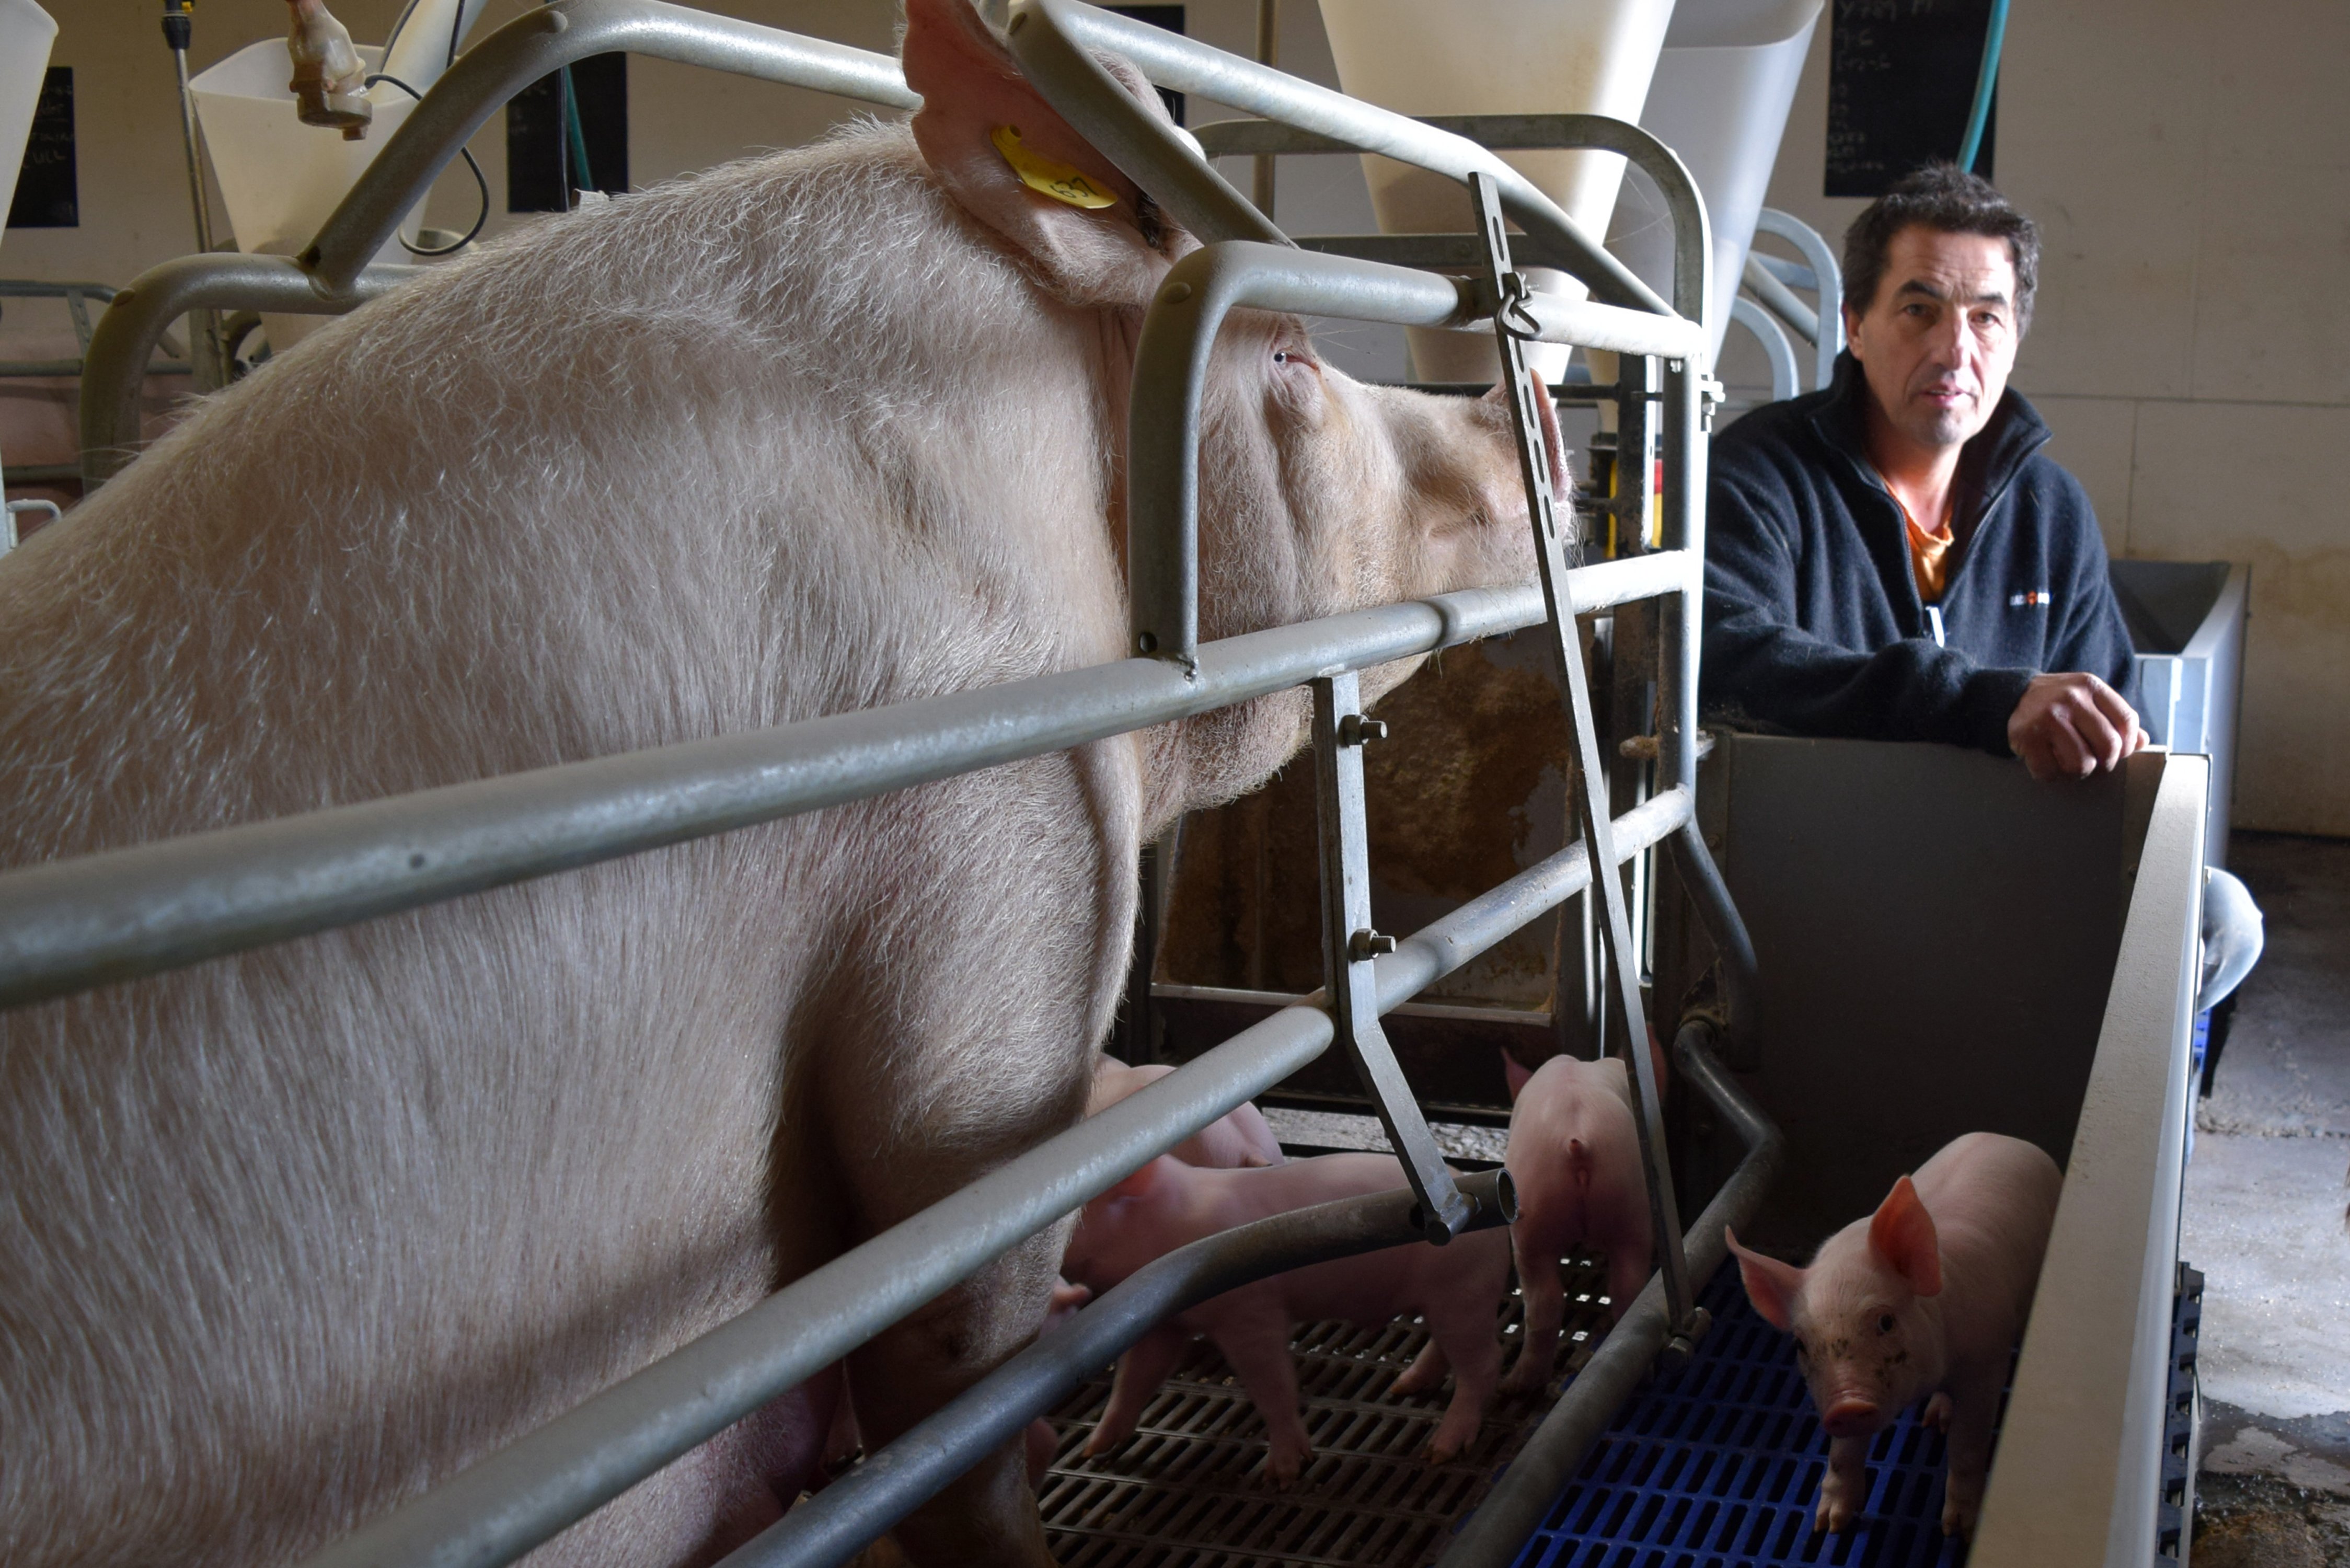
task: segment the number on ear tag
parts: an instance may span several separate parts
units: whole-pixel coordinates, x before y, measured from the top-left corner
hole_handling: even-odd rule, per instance
[[[1118,198],[1102,191],[1076,168],[1042,157],[1024,147],[1015,128],[1004,124],[994,129],[990,140],[1027,188],[1067,204],[1087,209],[1100,209],[1114,205]]]

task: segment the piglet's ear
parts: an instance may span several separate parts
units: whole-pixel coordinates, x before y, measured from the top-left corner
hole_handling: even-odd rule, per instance
[[[1802,1290],[1804,1270],[1742,1247],[1730,1229],[1725,1226],[1725,1238],[1731,1253],[1737,1258],[1745,1292],[1760,1316],[1783,1333],[1791,1329],[1794,1305]]]
[[[1918,1296],[1932,1296],[1941,1292],[1942,1281],[1937,1232],[1932,1220],[1907,1174],[1898,1179],[1892,1191],[1872,1218],[1869,1232],[1869,1249],[1905,1281]]]
[[[1509,1096],[1513,1105],[1533,1075],[1532,1072],[1521,1064],[1507,1049],[1500,1049]]]
[[[1188,237],[1164,222],[1128,179],[1080,136],[1024,78],[1012,56],[977,15],[969,0],[908,0],[902,62],[909,86],[924,99],[911,128],[924,159],[955,202],[1003,237],[1048,291],[1071,305],[1142,306],[1169,265],[1192,245]],[[1103,63],[1150,113],[1166,116],[1156,92],[1124,60],[1104,59]]]

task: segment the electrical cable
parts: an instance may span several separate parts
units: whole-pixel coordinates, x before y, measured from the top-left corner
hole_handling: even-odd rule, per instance
[[[1991,0],[1982,57],[1971,109],[1957,161],[1960,169],[1972,173],[1978,160],[1997,79],[2010,0]]]
[[[398,236],[402,248],[412,255],[428,259],[452,254],[472,242],[485,225],[491,203],[485,175],[469,148],[461,144],[459,151],[476,182],[480,201],[479,210],[472,227],[460,238],[449,245],[434,248],[423,248],[411,244],[403,236]],[[388,82],[421,102],[423,95],[399,78],[379,73],[367,76],[363,85],[369,87]]]

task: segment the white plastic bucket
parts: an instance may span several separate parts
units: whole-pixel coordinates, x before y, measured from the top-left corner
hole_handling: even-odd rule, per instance
[[[253,254],[296,254],[307,246],[369,162],[407,117],[415,101],[399,88],[381,83],[367,92],[375,112],[364,140],[347,140],[336,130],[302,125],[289,88],[291,64],[283,37],[251,44],[193,78],[191,86],[206,146],[239,250]],[[281,351],[330,318],[317,316],[264,314],[264,326],[273,349]],[[400,232],[414,242],[422,216],[421,203],[406,217]],[[407,259],[396,239],[387,243],[375,260],[391,262]],[[362,46],[358,51],[371,73],[380,62],[380,48]]]
[[[1823,0],[1679,0],[1639,122],[1678,153],[1703,194],[1710,220],[1713,254],[1711,348],[1717,363],[1743,267]],[[1672,271],[1670,226],[1659,215],[1658,223],[1635,226],[1610,248],[1659,294],[1667,293]]]
[[[1638,122],[1675,5],[1667,0],[1322,0],[1322,16],[1344,91],[1391,109],[1415,116],[1492,113],[1595,112]],[[1473,228],[1465,192],[1455,182],[1383,159],[1364,160],[1374,210],[1388,233],[1471,232]],[[1507,152],[1503,157],[1596,238],[1604,236],[1625,165],[1616,155],[1575,151]],[[1415,331],[1410,334],[1414,365],[1423,380],[1491,379],[1496,362],[1492,344],[1464,334]],[[1564,370],[1567,351],[1545,347],[1534,356],[1538,369],[1554,380]],[[1580,295],[1581,286],[1553,274],[1535,284]]]
[[[18,179],[57,24],[33,0],[0,0],[0,217],[5,217]]]

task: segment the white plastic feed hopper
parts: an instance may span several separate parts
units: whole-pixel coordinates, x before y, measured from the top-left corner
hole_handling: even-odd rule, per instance
[[[31,0],[0,0],[0,214],[5,214],[13,199],[57,28],[56,21]]]
[[[1459,0],[1438,5],[1420,0],[1322,0],[1322,15],[1343,88],[1350,95],[1413,116],[1495,113],[1596,113],[1638,122],[1674,7],[1672,0]],[[1626,164],[1618,155],[1575,151],[1503,153],[1507,161],[1596,239],[1605,235]],[[1472,229],[1465,192],[1449,179],[1368,156],[1364,161],[1375,213],[1388,233],[1467,232]],[[1418,375],[1429,380],[1488,380],[1495,374],[1492,347],[1468,335],[1414,330],[1410,344]],[[1546,379],[1564,371],[1567,350],[1544,346],[1531,356]],[[1536,286],[1581,290],[1565,278],[1536,275]]]
[[[1705,198],[1713,249],[1711,347],[1717,363],[1743,267],[1823,0],[1679,0],[1659,57],[1640,123],[1679,154]],[[1628,266],[1662,294],[1671,276],[1670,229],[1660,210],[1655,223],[1632,225],[1611,247]]]
[[[288,84],[292,67],[283,37],[248,45],[192,79],[191,90],[238,248],[251,254],[296,254],[306,247],[369,162],[404,120],[415,102],[398,88],[382,83],[369,90],[375,115],[364,140],[346,140],[337,130],[301,124]],[[273,349],[282,351],[329,317],[265,313],[264,326]],[[404,222],[400,232],[413,242],[421,218],[421,204]],[[390,263],[407,259],[395,239],[374,259]],[[359,52],[371,72],[379,67],[380,48],[361,46]]]

